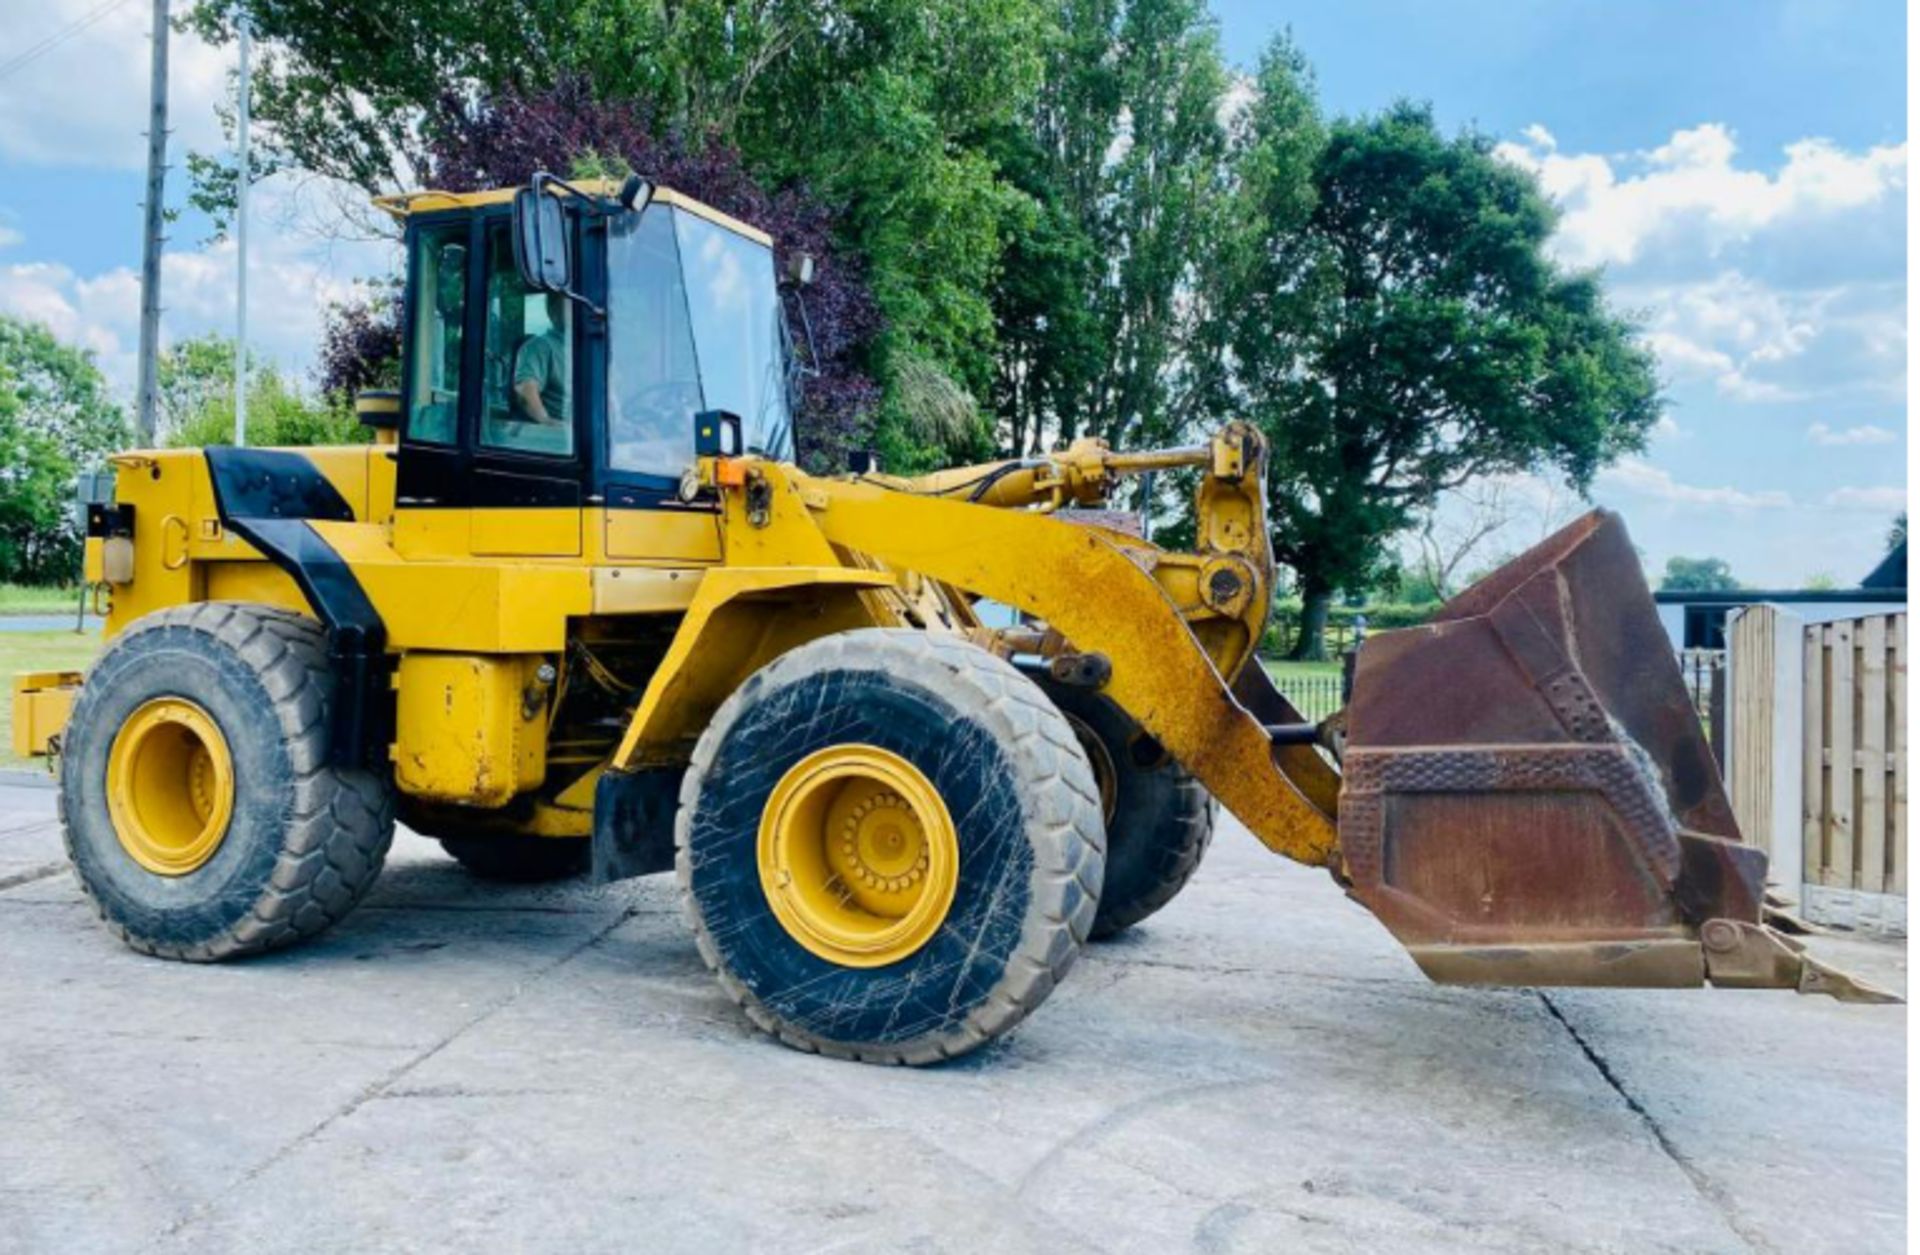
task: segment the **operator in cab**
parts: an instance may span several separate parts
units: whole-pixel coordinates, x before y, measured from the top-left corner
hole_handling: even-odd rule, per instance
[[[569,379],[571,359],[566,326],[568,300],[563,294],[549,292],[545,295],[546,328],[522,342],[516,354],[512,384],[514,415],[518,419],[549,425],[562,425],[569,421]]]

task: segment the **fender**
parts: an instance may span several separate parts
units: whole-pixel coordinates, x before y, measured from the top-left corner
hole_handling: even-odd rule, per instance
[[[313,521],[352,522],[356,516],[336,487],[304,455],[293,451],[216,446],[204,450],[221,524],[241,537],[292,578],[328,632],[329,660],[341,685],[331,713],[331,755],[334,763],[376,766],[383,760],[389,735],[383,712],[390,706],[385,624],[347,562],[312,526]]]
[[[875,591],[897,589],[896,577],[888,572],[839,567],[790,566],[786,567],[723,567],[706,572],[667,652],[648,683],[623,740],[610,760],[611,771],[685,763],[692,744],[720,704],[750,675],[788,650],[822,636],[863,627],[898,625],[899,617]]]

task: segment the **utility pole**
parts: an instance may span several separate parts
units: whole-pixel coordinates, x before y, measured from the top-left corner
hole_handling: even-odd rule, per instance
[[[243,15],[238,22],[239,58],[237,124],[238,131],[237,154],[236,264],[237,270],[235,374],[235,446],[246,447],[248,362],[247,314],[248,237],[248,205],[250,174],[249,133],[251,37],[249,20]]]
[[[157,368],[159,330],[161,262],[167,135],[167,91],[169,28],[169,0],[153,0],[148,163],[141,289],[141,315],[136,423],[138,443],[150,447],[156,442]]]

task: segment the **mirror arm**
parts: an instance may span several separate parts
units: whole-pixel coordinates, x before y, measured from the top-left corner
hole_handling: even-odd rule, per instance
[[[597,304],[583,294],[568,288],[557,289],[557,293],[582,306],[603,323],[607,317],[605,308]]]
[[[804,377],[814,378],[820,375],[817,348],[803,291],[795,290],[795,303],[799,312],[807,345],[807,362],[800,366],[800,370]]]
[[[536,193],[545,193],[550,186],[563,189],[579,200],[585,208],[600,216],[610,216],[624,211],[621,206],[550,173],[543,171],[534,173],[532,186]],[[644,201],[640,207],[644,208]]]

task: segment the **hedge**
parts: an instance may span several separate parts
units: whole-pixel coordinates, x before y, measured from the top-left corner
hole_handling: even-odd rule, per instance
[[[1337,604],[1330,609],[1328,617],[1329,653],[1336,655],[1349,646],[1355,619],[1364,614],[1368,632],[1414,626],[1427,622],[1440,609],[1440,602],[1417,605],[1398,603],[1384,603],[1359,607]],[[1269,656],[1283,655],[1292,647],[1302,609],[1299,599],[1277,599],[1262,639],[1260,652]]]

